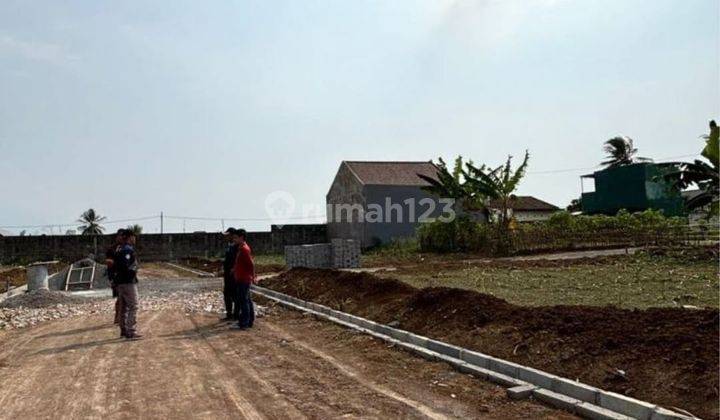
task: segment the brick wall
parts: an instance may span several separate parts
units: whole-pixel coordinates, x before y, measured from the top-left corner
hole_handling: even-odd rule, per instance
[[[114,235],[87,236],[77,235],[44,235],[42,236],[21,236],[0,237],[0,263],[27,262],[58,259],[66,261],[75,261],[93,254],[102,256],[107,248],[111,246]],[[226,243],[221,233],[204,233],[141,234],[137,244],[140,259],[146,261],[161,260],[170,260],[187,257],[217,257],[222,255]],[[248,232],[248,241],[255,254],[283,253],[285,245],[295,245],[328,242],[326,224],[309,224],[307,225],[296,225],[272,226],[270,232]]]

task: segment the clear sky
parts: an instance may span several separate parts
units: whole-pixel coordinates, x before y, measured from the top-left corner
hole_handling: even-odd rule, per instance
[[[155,215],[164,210],[166,215],[266,219],[265,197],[273,191],[287,191],[301,205],[321,205],[341,160],[425,160],[462,155],[478,163],[499,164],[510,154],[520,158],[525,149],[531,150],[530,172],[518,191],[563,206],[580,194],[579,175],[590,170],[545,172],[594,166],[603,159],[602,142],[620,133],[634,138],[642,156],[664,158],[698,153],[709,119],[720,117],[718,0],[606,0],[266,1],[183,1],[123,2],[2,0],[0,10],[0,226],[72,223],[89,206],[113,220]],[[220,230],[220,222],[187,221],[186,230]],[[255,230],[268,228],[268,221],[232,222]],[[166,219],[165,231],[182,231],[182,220]],[[158,230],[157,220],[140,221],[149,232]]]

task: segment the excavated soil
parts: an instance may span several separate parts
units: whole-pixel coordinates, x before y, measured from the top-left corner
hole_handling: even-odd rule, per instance
[[[203,271],[214,274],[218,276],[222,276],[223,268],[223,262],[220,260],[213,260],[194,257],[179,260],[179,263],[183,265],[194,269]],[[286,268],[283,264],[255,264],[256,273],[259,274],[274,273],[282,271]]]
[[[674,308],[654,308],[646,310],[629,310],[612,307],[565,306],[531,307],[516,306],[498,298],[472,291],[448,288],[417,289],[393,279],[382,279],[367,273],[357,273],[328,270],[293,269],[277,277],[263,281],[262,286],[384,323],[392,323],[400,328],[530,366],[616,392],[669,407],[678,407],[705,418],[718,418],[718,368],[719,348],[718,311],[713,309],[694,310]]]

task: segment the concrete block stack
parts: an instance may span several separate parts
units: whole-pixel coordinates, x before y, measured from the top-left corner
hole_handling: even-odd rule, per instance
[[[333,239],[331,243],[285,246],[285,255],[286,265],[290,268],[296,267],[317,268],[356,268],[360,266],[360,241],[340,239]]]
[[[332,266],[335,268],[356,268],[360,267],[360,245],[359,241],[348,239],[331,239],[332,251]]]

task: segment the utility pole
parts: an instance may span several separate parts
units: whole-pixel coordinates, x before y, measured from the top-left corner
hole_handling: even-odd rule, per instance
[[[224,219],[221,219],[221,231],[224,232],[225,230],[225,226]]]
[[[160,217],[160,234],[163,234],[163,228],[164,218],[163,213],[161,210]]]

